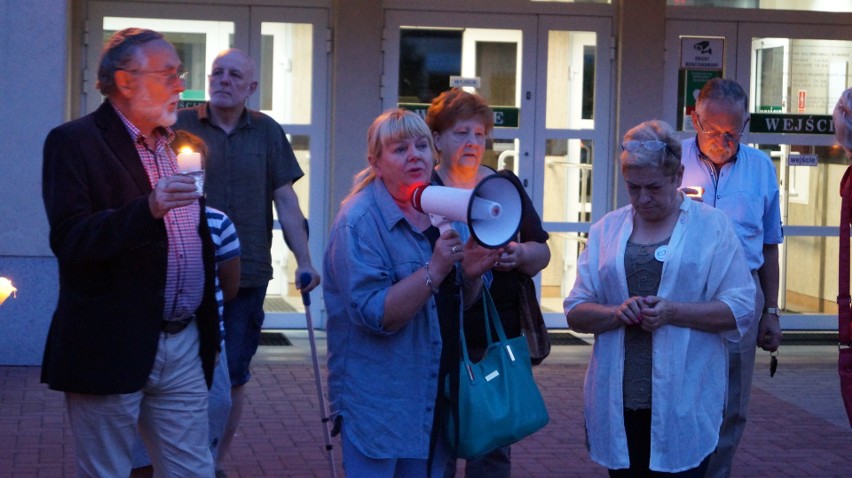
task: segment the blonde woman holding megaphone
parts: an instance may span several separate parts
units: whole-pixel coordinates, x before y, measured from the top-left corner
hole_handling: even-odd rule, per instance
[[[421,477],[442,478],[448,453],[441,443],[430,440],[442,347],[441,330],[436,302],[444,296],[438,292],[454,280],[456,264],[460,264],[466,299],[475,300],[482,289],[481,277],[499,256],[501,249],[485,249],[470,241],[464,244],[453,229],[440,234],[427,214],[414,208],[410,199],[415,188],[428,182],[433,168],[434,148],[431,133],[421,117],[410,111],[390,110],[377,117],[368,130],[368,167],[357,176],[352,192],[343,202],[332,227],[324,259],[323,288],[328,314],[328,388],[334,433],[341,433],[343,464],[347,477]]]
[[[439,160],[432,177],[433,184],[457,188],[473,189],[487,177],[499,174],[511,180],[522,193],[522,211],[518,234],[505,246],[505,250],[494,264],[490,290],[508,339],[521,335],[519,311],[522,284],[548,265],[550,258],[550,250],[546,243],[549,236],[542,226],[540,218],[515,174],[507,170],[498,172],[482,163],[486,152],[486,145],[494,125],[494,112],[481,96],[455,88],[444,92],[434,99],[426,115],[426,121],[432,131]],[[509,477],[511,473],[510,446],[497,449],[477,459],[467,460],[464,475],[469,478],[485,477],[492,478]],[[475,362],[481,359],[487,346],[483,323],[482,307],[474,306],[465,311],[464,330],[471,359]],[[447,402],[439,399],[435,413],[446,413]],[[458,354],[458,347],[444,347],[445,354]],[[455,466],[451,462],[447,476],[454,476]],[[447,359],[448,363],[458,363],[458,356]],[[433,434],[441,431],[434,427]]]

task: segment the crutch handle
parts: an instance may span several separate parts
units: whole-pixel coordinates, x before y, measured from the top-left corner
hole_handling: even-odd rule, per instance
[[[310,273],[306,272],[301,272],[299,279],[299,289],[303,290],[309,285],[311,281],[311,277]],[[311,302],[309,292],[303,292],[301,293],[303,305],[308,306],[312,303]]]

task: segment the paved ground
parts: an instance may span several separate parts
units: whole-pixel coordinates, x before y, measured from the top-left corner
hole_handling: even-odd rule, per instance
[[[767,353],[759,352],[752,402],[752,416],[736,460],[734,477],[852,477],[852,433],[839,397],[839,382],[836,370],[837,346],[787,346],[782,348],[777,375],[769,379]],[[263,346],[253,366],[254,379],[247,385],[248,405],[226,469],[231,477],[331,477],[319,409],[307,332],[287,330],[293,346]],[[73,445],[61,395],[39,384],[38,367],[0,367],[0,477],[54,477],[73,476]],[[589,460],[584,446],[582,412],[582,382],[591,346],[559,346],[534,372],[550,411],[551,421],[547,427],[513,447],[513,477],[606,477],[606,471]],[[343,477],[338,439],[332,439],[337,475]],[[324,340],[318,335],[319,357],[324,357]]]

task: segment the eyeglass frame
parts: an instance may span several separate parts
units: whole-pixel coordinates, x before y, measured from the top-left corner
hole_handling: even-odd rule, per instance
[[[629,140],[621,143],[621,147],[623,151],[632,152],[638,151],[640,147],[645,150],[654,152],[658,151],[669,150],[668,145],[666,142],[658,140],[648,140],[644,141],[638,140]],[[659,148],[650,148],[647,146],[649,143],[655,145],[659,145]],[[633,144],[638,145],[634,148],[632,147],[627,147],[628,144]]]
[[[738,142],[743,136],[750,121],[750,117],[747,117],[744,122],[742,129],[739,133],[725,132],[710,132],[705,130],[700,120],[700,116],[696,110],[695,116],[698,126],[698,131],[706,135],[709,139],[714,140],[721,137],[727,142]]]
[[[169,73],[172,69],[160,70],[136,70],[121,68],[117,68],[118,71],[124,71],[133,74],[145,75],[146,74],[151,74],[159,76],[164,79],[170,84],[172,84],[178,81],[186,81],[190,72],[182,67],[176,69],[173,73]]]

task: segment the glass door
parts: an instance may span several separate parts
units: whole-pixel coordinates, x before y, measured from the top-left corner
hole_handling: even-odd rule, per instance
[[[832,111],[841,93],[852,84],[852,34],[847,25],[807,25],[785,24],[781,31],[775,25],[744,23],[740,25],[741,36],[737,48],[738,62],[737,79],[749,92],[752,117],[748,142],[769,154],[776,166],[781,190],[781,206],[785,237],[780,253],[781,258],[779,304],[784,311],[782,326],[793,329],[836,329],[840,205],[839,184],[848,162],[842,149],[836,145],[833,134]]]
[[[784,329],[825,330],[836,328],[836,313],[839,206],[839,183],[847,163],[842,150],[835,145],[830,115],[841,92],[851,84],[849,64],[852,60],[852,34],[847,25],[817,25],[773,22],[772,17],[763,12],[762,23],[670,20],[667,24],[664,118],[682,131],[684,139],[696,134],[689,118],[690,100],[709,77],[720,76],[736,79],[749,94],[751,119],[748,131],[742,141],[765,152],[775,163],[781,196],[781,207],[785,238],[780,250],[779,306],[782,310],[781,322]],[[696,40],[724,43],[724,49],[719,70],[683,68],[683,60],[691,55],[683,48]]]
[[[453,86],[462,86],[483,96],[496,112],[493,141],[483,163],[496,169],[509,168],[519,176],[550,233],[551,263],[536,279],[547,324],[554,329],[566,327],[561,303],[573,284],[577,256],[582,249],[582,238],[592,222],[607,211],[611,188],[608,173],[611,82],[610,75],[611,29],[609,19],[528,15],[464,15],[439,13],[387,11],[384,38],[385,59],[382,92],[383,108],[404,107],[424,114],[433,98]]]
[[[94,86],[98,61],[103,43],[114,31],[129,27],[149,28],[162,32],[175,46],[189,73],[182,99],[184,106],[207,101],[207,77],[216,56],[222,50],[233,47],[247,51],[258,65],[258,91],[249,98],[248,107],[267,113],[281,124],[289,139],[305,176],[294,184],[303,212],[308,219],[309,230],[322,231],[326,222],[324,202],[326,175],[328,51],[326,46],[328,15],[327,9],[173,5],[118,2],[89,2],[89,40],[84,88],[84,112],[93,111],[103,100]],[[303,328],[305,324],[304,307],[295,285],[295,259],[286,246],[276,217],[274,221],[272,257],[274,274],[267,291],[265,328]],[[320,268],[324,240],[321,234],[312,234],[308,241],[315,267]],[[320,301],[314,301],[314,317],[320,317]]]

